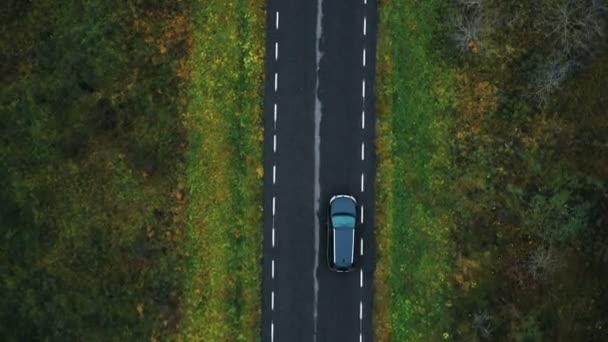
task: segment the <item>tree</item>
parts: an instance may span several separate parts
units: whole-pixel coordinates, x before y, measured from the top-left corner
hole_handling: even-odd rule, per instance
[[[552,39],[555,45],[555,52],[567,59],[576,56],[590,52],[595,39],[599,38],[603,36],[603,25],[606,6],[603,0],[551,0],[544,3],[542,16],[540,18],[541,26],[547,38]]]
[[[452,38],[455,43],[457,48],[463,52],[471,52],[476,53],[480,34],[480,20],[479,13],[477,8],[471,8],[469,9],[465,8],[455,16],[453,25],[454,27]]]
[[[555,91],[559,89],[561,85],[575,65],[572,59],[562,59],[554,57],[550,59],[540,67],[537,71],[533,81],[534,96],[536,97],[540,105],[546,104]]]
[[[551,246],[547,247],[541,246],[532,253],[526,265],[528,271],[534,279],[540,280],[541,279],[545,279],[563,267],[563,263],[556,253],[554,248]]]

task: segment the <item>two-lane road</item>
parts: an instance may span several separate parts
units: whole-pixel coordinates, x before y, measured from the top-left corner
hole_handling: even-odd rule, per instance
[[[316,1],[269,0],[267,8],[267,45],[265,103],[264,260],[262,341],[370,341],[372,337],[371,323],[373,255],[373,199],[374,169],[373,139],[374,127],[373,86],[374,82],[376,5],[374,1],[322,0]],[[326,215],[329,198],[336,193],[347,193],[356,197],[360,205],[357,221],[361,233],[356,242],[357,271],[347,274],[336,274],[328,270],[326,260]]]

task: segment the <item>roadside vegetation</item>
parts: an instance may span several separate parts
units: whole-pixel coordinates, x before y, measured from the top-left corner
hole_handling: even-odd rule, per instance
[[[186,250],[189,256],[186,270],[182,337],[186,340],[217,341],[257,341],[260,335],[261,300],[262,192],[262,119],[264,32],[264,0],[249,1],[216,1],[201,3],[194,8],[193,52],[191,61],[192,81],[190,92],[191,101],[185,116],[186,129],[190,132],[187,173],[189,206],[187,212]]]
[[[436,12],[441,1],[392,1],[383,3],[380,14],[378,68],[377,154],[379,162],[377,179],[378,207],[377,232],[378,254],[376,284],[376,315],[374,319],[378,341],[440,340],[443,332],[449,331],[451,320],[449,316],[451,257],[452,246],[450,235],[453,225],[451,210],[454,206],[446,177],[451,168],[449,153],[450,116],[454,93],[454,83],[450,69],[442,60],[434,41],[440,24]]]
[[[479,340],[605,340],[608,336],[608,297],[603,285],[607,282],[608,250],[608,112],[607,80],[608,76],[607,3],[601,0],[546,0],[538,2],[500,1],[432,1],[386,0],[380,4],[378,63],[378,235],[378,260],[375,315],[376,337],[378,341]]]
[[[2,242],[0,250],[0,335],[3,340],[257,340],[259,319],[261,204],[261,101],[264,7],[261,1],[216,2],[175,1],[167,2],[143,1],[10,1],[1,8],[0,55],[0,227]]]

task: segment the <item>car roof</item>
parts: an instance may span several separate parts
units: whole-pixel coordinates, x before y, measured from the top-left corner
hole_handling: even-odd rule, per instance
[[[338,267],[348,267],[352,266],[353,262],[354,255],[354,229],[334,229],[334,264]]]

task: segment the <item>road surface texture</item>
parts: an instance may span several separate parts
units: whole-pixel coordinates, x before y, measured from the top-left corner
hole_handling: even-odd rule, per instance
[[[376,1],[326,0],[311,1],[293,0],[267,0],[267,26],[265,102],[264,187],[264,215],[262,341],[326,341],[339,342],[372,340],[372,277],[374,263],[373,236],[374,174],[374,93]],[[359,202],[357,222],[360,233],[356,245],[356,272],[339,274],[328,270],[326,257],[327,228],[326,223],[329,198],[340,193],[353,195]]]

